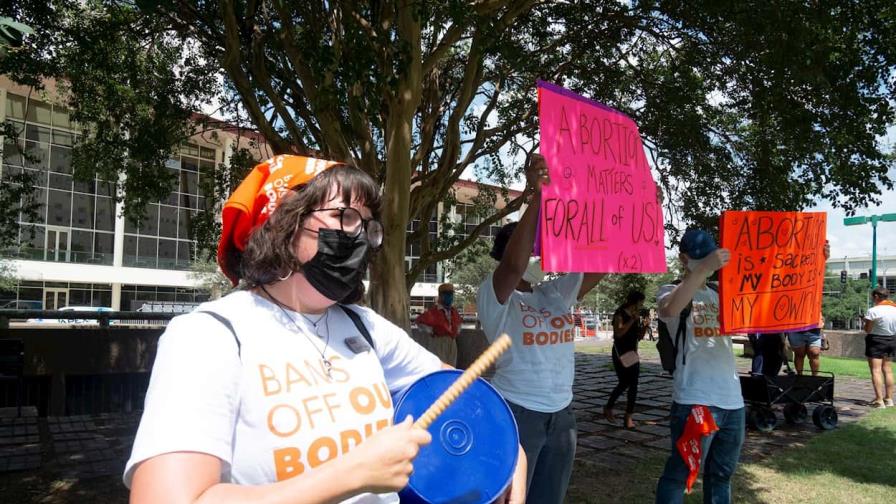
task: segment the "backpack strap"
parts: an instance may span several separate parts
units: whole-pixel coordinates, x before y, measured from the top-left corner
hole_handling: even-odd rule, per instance
[[[676,357],[679,352],[679,348],[681,348],[682,360],[682,366],[686,365],[686,352],[687,348],[686,339],[686,331],[687,319],[689,316],[692,309],[692,301],[680,314],[674,342],[674,346]],[[679,344],[681,343],[686,343],[683,345]]]
[[[208,315],[212,317],[218,321],[228,329],[231,333],[237,346],[238,356],[241,361],[241,342],[237,336],[232,324],[227,318],[217,313],[210,311],[200,310],[196,310],[196,313],[202,313]]]
[[[368,330],[361,319],[358,313],[344,305],[339,304],[339,306],[351,320],[355,326],[373,350],[375,351],[375,346],[372,338]]]
[[[674,340],[674,346],[676,357],[679,351],[680,342],[686,342],[686,329],[687,319],[693,308],[693,299],[681,313],[680,312],[679,322]],[[706,282],[706,286],[718,294],[719,289],[718,284],[714,282]],[[686,365],[686,356],[687,346],[686,344],[681,348],[682,360],[682,366]],[[678,279],[672,282],[674,285],[678,285],[682,281]]]

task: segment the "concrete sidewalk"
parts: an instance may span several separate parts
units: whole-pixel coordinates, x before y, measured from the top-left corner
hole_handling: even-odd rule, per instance
[[[119,479],[129,454],[140,416],[139,412],[124,414],[37,418],[35,408],[24,408],[22,417],[15,418],[15,408],[5,408],[0,417],[0,496],[16,485],[32,485],[18,494],[38,495],[60,481],[90,487],[83,495],[87,500],[98,487],[115,496],[102,502],[114,502],[127,495]],[[657,361],[643,360],[635,419],[640,424],[633,430],[626,430],[605,420],[600,412],[617,381],[608,354],[580,353],[576,354],[576,373],[573,405],[579,428],[577,459],[581,462],[617,471],[648,457],[668,454],[670,448],[668,410],[671,403],[672,380],[663,375]],[[782,447],[800,445],[820,433],[811,420],[799,425],[780,424],[773,432],[765,434],[749,430],[742,454],[742,460],[752,460],[769,456]],[[866,413],[870,387],[868,381],[837,376],[835,386],[836,406],[841,424],[855,421]],[[578,343],[579,347],[609,346],[609,341],[589,340]],[[43,502],[67,502],[73,494],[61,500],[34,497]],[[624,405],[624,396],[618,406],[620,413]]]

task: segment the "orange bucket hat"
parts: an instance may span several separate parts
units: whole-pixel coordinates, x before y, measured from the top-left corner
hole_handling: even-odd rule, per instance
[[[298,186],[306,184],[318,174],[342,163],[294,155],[280,155],[258,164],[244,179],[227,200],[222,211],[222,233],[217,252],[217,261],[223,272],[235,287],[238,283],[238,252],[243,252],[253,229],[264,222],[273,212],[286,193]]]

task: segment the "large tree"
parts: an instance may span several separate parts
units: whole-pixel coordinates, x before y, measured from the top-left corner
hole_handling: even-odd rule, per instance
[[[881,187],[893,187],[886,175],[891,161],[879,140],[893,120],[896,6],[887,1],[734,1],[701,2],[588,0],[569,2],[542,2],[533,0],[328,2],[269,0],[175,1],[55,0],[16,3],[0,12],[35,28],[29,51],[18,51],[0,63],[0,71],[39,87],[41,76],[66,77],[75,118],[89,129],[75,161],[103,156],[108,170],[145,175],[126,189],[133,212],[166,190],[161,164],[199,102],[216,100],[230,121],[258,130],[277,153],[310,153],[354,163],[384,184],[386,241],[373,266],[372,303],[397,323],[407,324],[407,293],[393,286],[410,286],[427,265],[452,257],[475,240],[476,233],[520,206],[522,196],[497,211],[496,194],[482,193],[482,206],[490,209],[477,230],[464,240],[432,240],[425,224],[406,234],[409,221],[429,222],[452,193],[452,184],[469,169],[501,186],[520,173],[522,153],[537,148],[536,77],[556,82],[629,113],[637,123],[666,193],[667,220],[708,224],[725,208],[801,209],[820,197],[851,210],[877,200]],[[421,260],[407,272],[404,258],[407,241],[420,245]]]

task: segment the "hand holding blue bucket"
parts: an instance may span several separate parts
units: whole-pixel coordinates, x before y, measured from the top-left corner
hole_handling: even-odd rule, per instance
[[[432,443],[422,447],[414,462],[414,469],[407,487],[399,493],[402,503],[421,504],[486,504],[494,502],[506,491],[511,482],[519,451],[519,437],[516,422],[509,407],[497,391],[485,381],[477,377],[509,344],[509,337],[505,346],[488,350],[463,374],[458,370],[442,370],[420,378],[394,398],[395,410],[394,422],[398,423],[409,415],[418,419],[417,425],[428,429],[432,436]]]

